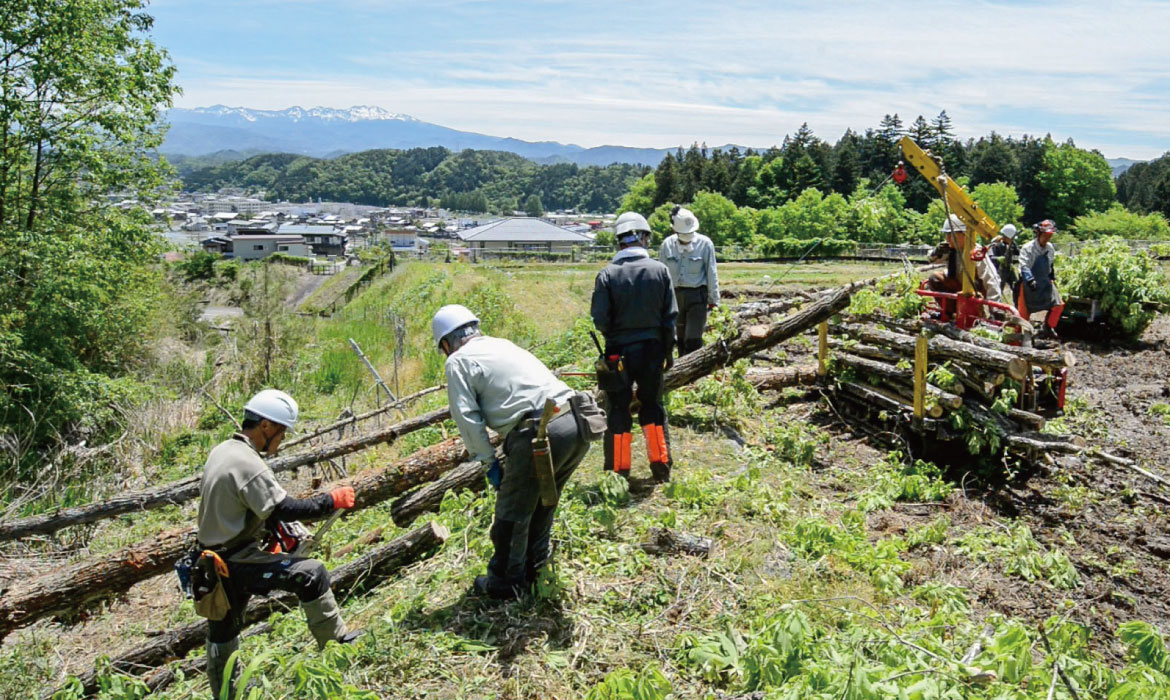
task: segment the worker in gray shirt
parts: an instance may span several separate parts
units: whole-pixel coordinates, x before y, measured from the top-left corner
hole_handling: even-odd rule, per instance
[[[223,568],[220,578],[229,607],[220,619],[209,618],[207,632],[207,673],[215,698],[220,696],[228,657],[239,648],[238,634],[245,624],[245,612],[251,595],[266,595],[277,589],[297,594],[311,632],[321,649],[332,639],[346,644],[358,635],[348,631],[332,592],[328,571],[319,560],[292,555],[288,540],[276,541],[270,534],[276,524],[323,516],[339,508],[353,508],[355,501],[354,488],[346,486],[302,500],[288,496],[261,455],[275,455],[287,430],[295,424],[299,409],[296,402],[285,392],[269,388],[256,394],[246,403],[241,431],[211,450],[201,476],[198,512],[197,546],[190,555],[192,562],[210,552]],[[234,664],[230,686],[243,664]]]
[[[585,424],[587,414],[600,412],[590,395],[573,391],[532,354],[505,339],[482,335],[477,317],[463,305],[447,305],[438,310],[432,321],[433,339],[446,356],[445,371],[450,412],[471,459],[488,465],[487,480],[499,491],[490,535],[494,548],[486,575],[475,578],[475,592],[498,599],[512,599],[529,589],[550,557],[551,529],[556,507],[541,504],[533,457],[533,439],[546,400],[556,403],[556,412],[546,426],[558,494],[588,451],[588,442],[604,434],[603,417],[590,433]],[[488,430],[495,431],[503,441],[503,464],[496,456]]]
[[[674,234],[666,238],[660,246],[659,261],[667,266],[674,288],[678,310],[676,326],[678,353],[680,357],[700,348],[709,310],[714,309],[719,300],[718,280],[715,249],[710,239],[698,232],[700,222],[690,210],[676,206],[671,213],[671,221]]]

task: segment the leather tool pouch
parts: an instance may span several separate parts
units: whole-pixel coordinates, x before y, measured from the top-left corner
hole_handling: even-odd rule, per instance
[[[599,390],[609,393],[614,393],[623,391],[630,385],[622,357],[615,355],[598,357],[595,367]]]
[[[576,392],[570,402],[578,428],[579,435],[588,442],[599,441],[604,435],[607,428],[607,417],[605,411],[599,406],[591,395],[583,392]]]
[[[208,620],[217,621],[224,619],[231,608],[225,587],[223,577],[217,569],[214,556],[205,551],[199,558],[192,570],[192,583],[195,613]]]

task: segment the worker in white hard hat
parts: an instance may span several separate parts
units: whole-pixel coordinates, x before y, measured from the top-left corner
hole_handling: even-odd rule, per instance
[[[299,410],[296,401],[285,392],[266,388],[246,402],[240,431],[211,450],[201,476],[196,548],[183,561],[192,573],[192,591],[196,601],[196,612],[207,618],[207,674],[215,698],[220,697],[228,657],[239,648],[238,634],[245,624],[244,614],[251,596],[279,590],[297,594],[310,631],[321,649],[330,641],[351,642],[359,633],[348,631],[330,587],[329,573],[319,560],[297,556],[298,535],[307,534],[299,520],[320,518],[340,508],[352,508],[356,502],[353,487],[345,486],[304,499],[289,497],[262,457],[275,455],[287,431],[295,425]],[[242,663],[236,662],[228,685],[233,685]]]
[[[617,219],[615,228],[619,251],[607,266],[597,275],[591,302],[591,315],[595,326],[605,338],[604,354],[607,362],[620,369],[612,385],[603,387],[607,402],[608,428],[605,440],[605,468],[628,478],[632,464],[632,403],[636,392],[640,405],[638,418],[645,440],[652,476],[659,482],[668,481],[673,463],[663,395],[663,372],[673,364],[672,353],[678,309],[670,275],[665,265],[652,259],[646,249],[650,228],[645,218],[636,212],[626,212]]]
[[[991,255],[995,261],[997,271],[999,275],[1004,296],[1010,299],[1015,299],[1018,280],[1018,263],[1019,247],[1016,241],[1018,230],[1015,225],[1009,223],[1001,227],[999,235],[993,240],[990,246]]]
[[[497,599],[513,599],[530,590],[551,555],[551,531],[556,507],[543,505],[533,460],[533,442],[545,402],[551,399],[557,408],[546,427],[558,495],[588,451],[588,443],[604,435],[604,415],[589,394],[573,391],[532,354],[505,339],[483,335],[477,315],[460,304],[441,307],[432,319],[432,336],[439,350],[446,354],[445,371],[450,412],[471,459],[486,465],[488,481],[498,492],[490,535],[494,549],[486,574],[475,578],[474,592]],[[503,447],[503,462],[496,455],[488,430],[499,434]]]
[[[961,269],[959,258],[964,247],[967,230],[966,224],[956,214],[950,214],[939,231],[945,235],[945,241],[937,246],[929,256],[930,262],[942,262],[945,258],[947,265],[946,270],[933,273],[927,280],[927,288],[935,291],[955,293],[962,290]],[[971,281],[977,293],[990,301],[1000,301],[1001,297],[1000,280],[994,264],[987,259],[988,249],[977,245],[972,253],[973,271],[976,278]],[[972,266],[968,264],[967,269],[972,271]]]
[[[710,239],[699,232],[700,224],[695,214],[686,208],[675,206],[671,213],[673,234],[667,237],[660,246],[659,261],[666,265],[673,283],[678,309],[676,328],[678,355],[682,356],[700,348],[709,310],[714,309],[719,301],[719,292],[715,249]]]

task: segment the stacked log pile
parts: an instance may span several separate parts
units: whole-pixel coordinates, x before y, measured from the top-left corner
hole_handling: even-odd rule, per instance
[[[1072,353],[1009,345],[946,325],[919,321],[872,320],[862,323],[848,320],[828,327],[823,351],[828,358],[826,387],[834,399],[846,404],[852,414],[887,424],[893,423],[913,433],[945,439],[960,438],[965,431],[979,430],[1001,448],[1032,454],[1038,452],[1078,452],[1086,447],[1083,439],[1041,433],[1046,419],[1034,411],[1039,394],[1058,391],[1063,372],[1074,365]]]

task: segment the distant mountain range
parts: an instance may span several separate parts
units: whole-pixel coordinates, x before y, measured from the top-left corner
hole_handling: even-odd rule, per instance
[[[1113,176],[1116,178],[1127,170],[1133,165],[1137,163],[1146,162],[1125,158],[1116,158],[1114,159],[1107,159],[1107,162],[1111,168]]]
[[[420,147],[440,146],[456,151],[466,149],[507,151],[543,164],[564,162],[582,165],[607,165],[618,162],[656,166],[666,154],[675,150],[605,146],[590,148],[555,142],[532,142],[457,130],[421,121],[411,116],[393,113],[377,107],[357,106],[345,109],[295,107],[279,111],[217,106],[192,109],[170,109],[168,116],[171,126],[162,148],[164,154],[196,156],[230,150],[244,153],[285,152],[324,157],[379,148],[406,149]]]

